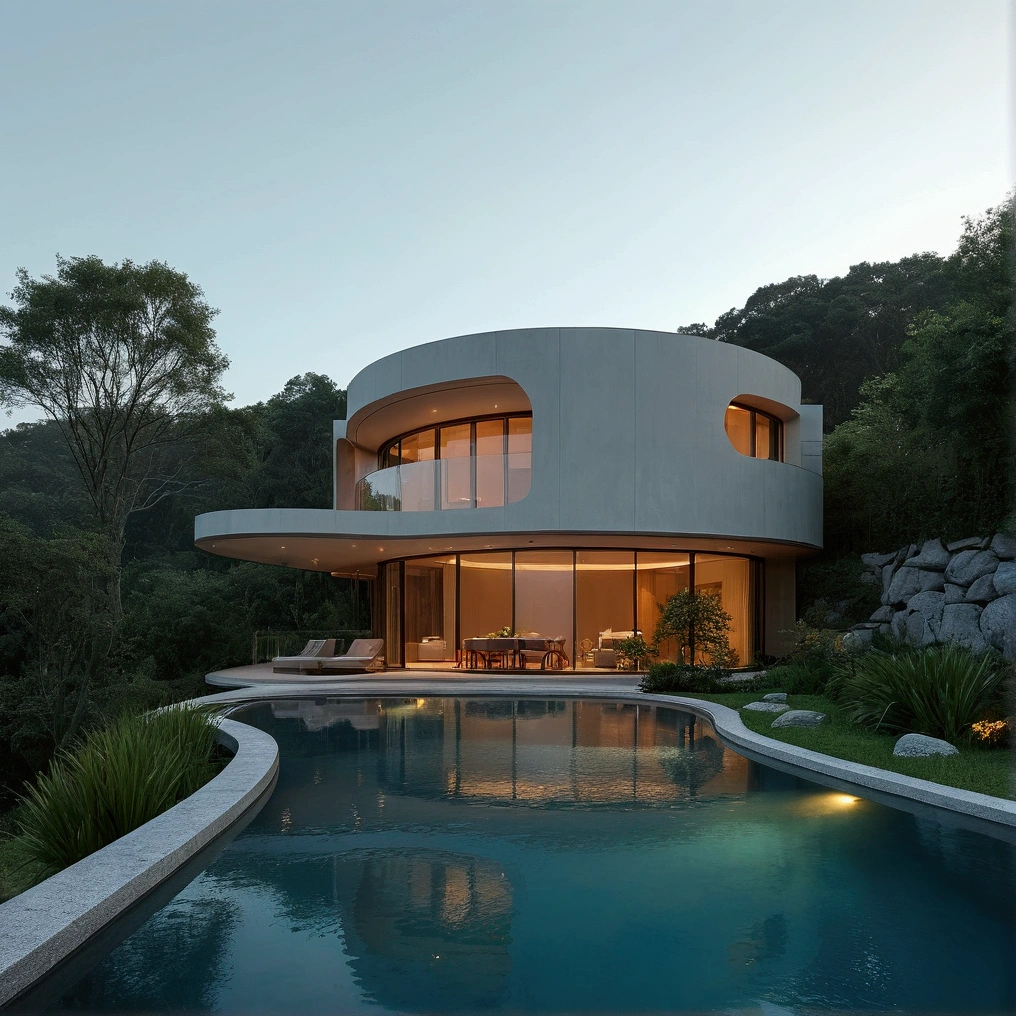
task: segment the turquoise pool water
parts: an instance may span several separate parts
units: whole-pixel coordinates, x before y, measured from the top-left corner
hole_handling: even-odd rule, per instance
[[[1016,1006],[1016,862],[1012,845],[805,783],[745,760],[722,746],[708,723],[675,710],[584,701],[376,700],[293,700],[249,706],[240,717],[274,734],[283,752],[278,789],[256,819],[208,868],[65,994],[59,1008],[108,1012],[342,1013],[441,1012],[637,1013],[738,1011],[1011,1012]]]

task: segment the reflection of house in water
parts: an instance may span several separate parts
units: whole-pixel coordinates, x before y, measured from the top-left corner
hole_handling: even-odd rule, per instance
[[[571,803],[649,802],[746,792],[747,760],[721,747],[709,723],[688,713],[652,706],[577,701],[437,700],[421,700],[404,707],[382,709],[378,779],[390,792],[433,795],[438,786],[451,798]]]
[[[368,703],[361,701],[327,700],[302,699],[281,701],[271,703],[273,716],[277,719],[298,719],[307,731],[318,731],[346,721],[356,731],[378,730],[380,724],[378,710],[375,703],[370,703],[374,708],[367,708]]]
[[[483,858],[437,850],[359,850],[334,857],[334,892],[350,963],[360,985],[376,1002],[390,1009],[421,1011],[473,1010],[499,1007],[505,995],[511,964],[508,948],[511,942],[512,889],[499,864]]]

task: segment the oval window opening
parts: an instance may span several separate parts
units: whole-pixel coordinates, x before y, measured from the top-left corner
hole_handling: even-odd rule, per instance
[[[724,425],[727,436],[732,446],[741,454],[746,456],[777,461],[784,461],[784,423],[779,418],[754,407],[737,401],[729,403],[725,413]]]

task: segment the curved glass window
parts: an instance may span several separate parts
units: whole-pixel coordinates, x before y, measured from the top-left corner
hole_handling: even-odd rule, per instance
[[[635,633],[653,643],[660,614],[671,596],[691,593],[714,597],[729,619],[728,639],[736,666],[746,666],[759,648],[761,628],[757,614],[761,591],[761,564],[744,556],[696,552],[558,548],[479,551],[404,560],[401,574],[388,576],[383,601],[396,620],[387,624],[389,664],[404,661],[407,667],[489,667],[520,669],[545,668],[609,671],[626,664],[618,646]],[[708,661],[708,654],[696,645],[693,631],[684,649],[672,638],[657,644],[660,660]],[[545,657],[549,647],[530,643],[553,642],[551,657]]]
[[[528,494],[531,482],[532,414],[518,414],[456,421],[402,435],[383,446],[379,453],[379,469],[357,481],[355,506],[360,510],[423,511],[502,506],[519,501]]]
[[[783,422],[776,417],[755,408],[735,402],[727,407],[724,423],[728,438],[736,450],[746,456],[779,461],[783,461]]]

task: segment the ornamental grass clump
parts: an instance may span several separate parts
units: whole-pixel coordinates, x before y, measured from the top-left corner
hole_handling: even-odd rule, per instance
[[[938,645],[923,649],[893,653],[875,649],[853,658],[841,668],[831,687],[848,718],[866,727],[892,733],[917,732],[954,742],[971,739],[971,727],[1001,701],[1005,679],[1012,674],[1011,667],[995,654],[976,655],[957,645]]]
[[[187,797],[214,776],[218,768],[215,758],[217,739],[215,724],[207,711],[184,707],[172,707],[153,714],[122,716],[105,728],[94,732],[76,749],[58,755],[47,774],[29,788],[22,802],[20,835],[27,857],[38,866],[42,878],[72,864],[135,829]]]

